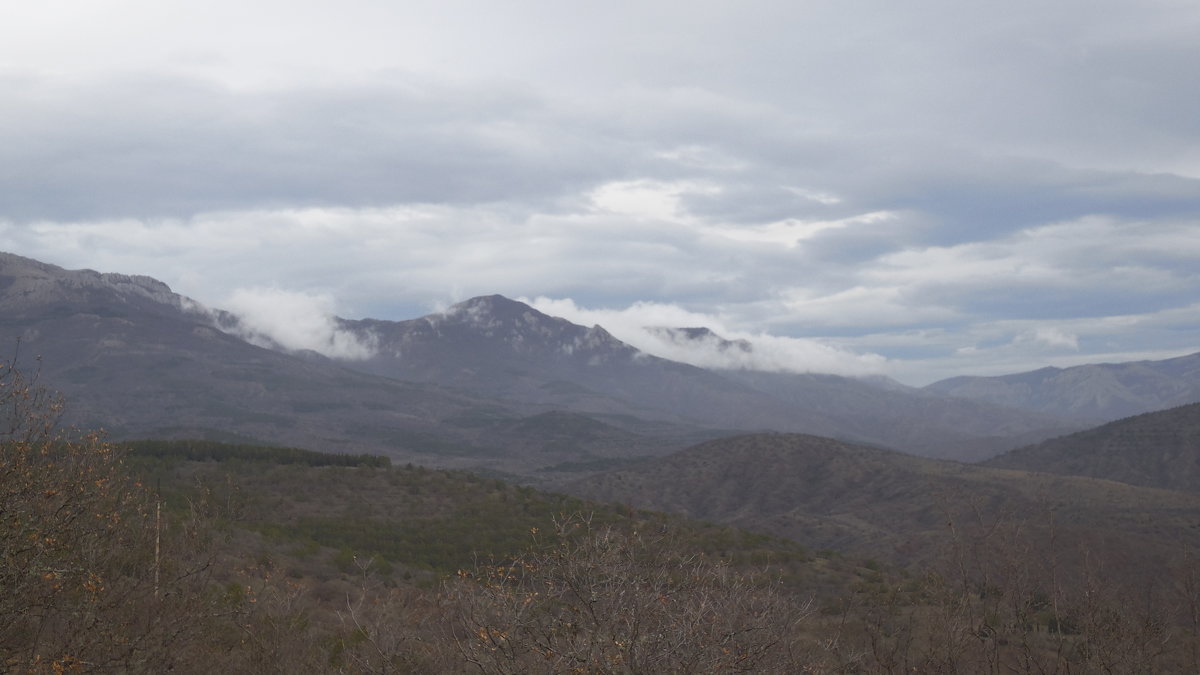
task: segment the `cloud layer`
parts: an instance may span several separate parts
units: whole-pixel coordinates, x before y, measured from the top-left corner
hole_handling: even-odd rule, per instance
[[[375,353],[375,345],[369,340],[340,328],[332,311],[333,299],[326,295],[313,295],[270,288],[237,289],[224,303],[224,308],[238,318],[238,323],[230,328],[233,332],[254,343],[271,348],[279,347],[289,351],[313,351],[329,357],[354,360],[368,358]]]
[[[618,338],[650,354],[706,368],[738,370],[757,370],[800,373],[817,372],[859,376],[885,373],[885,359],[875,354],[858,354],[818,340],[749,333],[729,327],[720,316],[689,311],[673,304],[639,302],[625,308],[614,310],[596,310],[579,307],[573,300],[540,297],[522,300],[544,313],[565,318],[580,325],[601,325]],[[688,340],[661,328],[692,328],[708,328],[711,334]],[[742,345],[726,343],[744,340]]]
[[[209,304],[265,312],[256,331],[317,351],[358,349],[340,341],[329,315],[402,319],[481,293],[526,297],[606,328],[650,351],[695,360],[641,327],[704,323],[726,337],[754,339],[757,359],[784,369],[885,372],[915,384],[963,372],[1001,372],[1098,360],[1169,356],[1199,349],[1200,245],[1200,100],[1191,94],[1200,64],[1200,9],[1167,0],[982,4],[933,2],[623,2],[567,8],[524,0],[494,6],[456,0],[431,5],[357,0],[351,3],[187,1],[164,6],[139,0],[98,0],[84,8],[52,0],[13,10],[0,27],[0,248],[62,265],[152,275]]]

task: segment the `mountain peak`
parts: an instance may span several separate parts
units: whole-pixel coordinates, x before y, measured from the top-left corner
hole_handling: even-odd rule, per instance
[[[509,343],[516,351],[528,351],[535,345],[549,347],[556,353],[574,354],[585,352],[594,356],[598,351],[609,353],[616,351],[632,354],[635,350],[621,341],[599,325],[588,327],[575,324],[565,319],[548,315],[524,303],[499,295],[489,295],[472,298],[454,305],[441,315],[431,317],[434,324],[445,323],[458,325],[491,339],[499,339]]]
[[[510,299],[501,295],[495,294],[475,297],[453,305],[442,313],[427,317],[431,322],[441,324],[445,323],[467,325],[488,332],[493,332],[500,329],[525,331],[531,329],[543,329],[554,324],[558,331],[571,324],[564,319],[549,316],[524,303]]]
[[[490,294],[492,295],[477,296],[452,305],[444,314],[451,315],[468,312],[485,312],[496,316],[520,314],[525,311],[536,311],[527,304],[511,299],[499,294]]]
[[[88,269],[70,270],[9,253],[0,252],[0,305],[11,311],[21,311],[51,304],[79,303],[83,306],[96,306],[98,302],[112,302],[123,304],[148,300],[155,304],[185,310],[198,309],[200,304],[173,292],[167,284],[147,276],[103,273]]]
[[[645,329],[665,341],[682,346],[690,346],[707,345],[722,353],[733,350],[748,354],[754,351],[752,343],[744,339],[730,340],[706,327],[649,327]]]

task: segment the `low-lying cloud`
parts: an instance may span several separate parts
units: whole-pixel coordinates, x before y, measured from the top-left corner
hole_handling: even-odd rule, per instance
[[[334,301],[329,294],[311,294],[272,288],[237,289],[225,303],[227,311],[236,316],[239,322],[231,328],[232,332],[257,345],[272,348],[280,347],[288,351],[310,350],[331,358],[352,359],[364,359],[374,355],[375,347],[374,341],[340,328],[334,312]]]
[[[572,299],[537,298],[522,300],[542,312],[584,325],[600,325],[620,339],[649,354],[706,368],[715,369],[803,373],[814,372],[858,376],[882,374],[887,371],[888,360],[877,354],[859,354],[818,340],[753,333],[732,329],[718,316],[689,311],[675,304],[638,302],[623,309],[589,309],[580,306]],[[707,328],[711,333],[690,337],[666,328]]]

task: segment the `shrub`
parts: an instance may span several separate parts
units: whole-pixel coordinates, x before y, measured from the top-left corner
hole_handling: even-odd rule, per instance
[[[799,668],[789,647],[801,620],[809,614],[808,604],[780,595],[771,586],[734,572],[726,564],[686,554],[656,538],[606,527],[594,530],[584,518],[575,517],[557,521],[551,544],[538,546],[510,562],[481,566],[462,572],[446,589],[455,615],[454,638],[463,657],[484,673],[569,672],[796,672]]]

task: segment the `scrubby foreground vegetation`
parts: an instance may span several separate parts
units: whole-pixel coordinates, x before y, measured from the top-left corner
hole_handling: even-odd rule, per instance
[[[1013,523],[991,523],[985,532],[950,522],[957,534],[936,562],[918,570],[806,550],[795,542],[543,493],[476,476],[310,452],[198,443],[145,443],[116,448],[95,435],[61,432],[55,424],[62,402],[6,365],[0,375],[0,659],[8,672],[502,673],[909,672],[1197,672],[1200,668],[1200,572],[1185,550],[1152,585],[1120,585],[1093,567],[1059,565],[1051,540],[1032,541]]]

